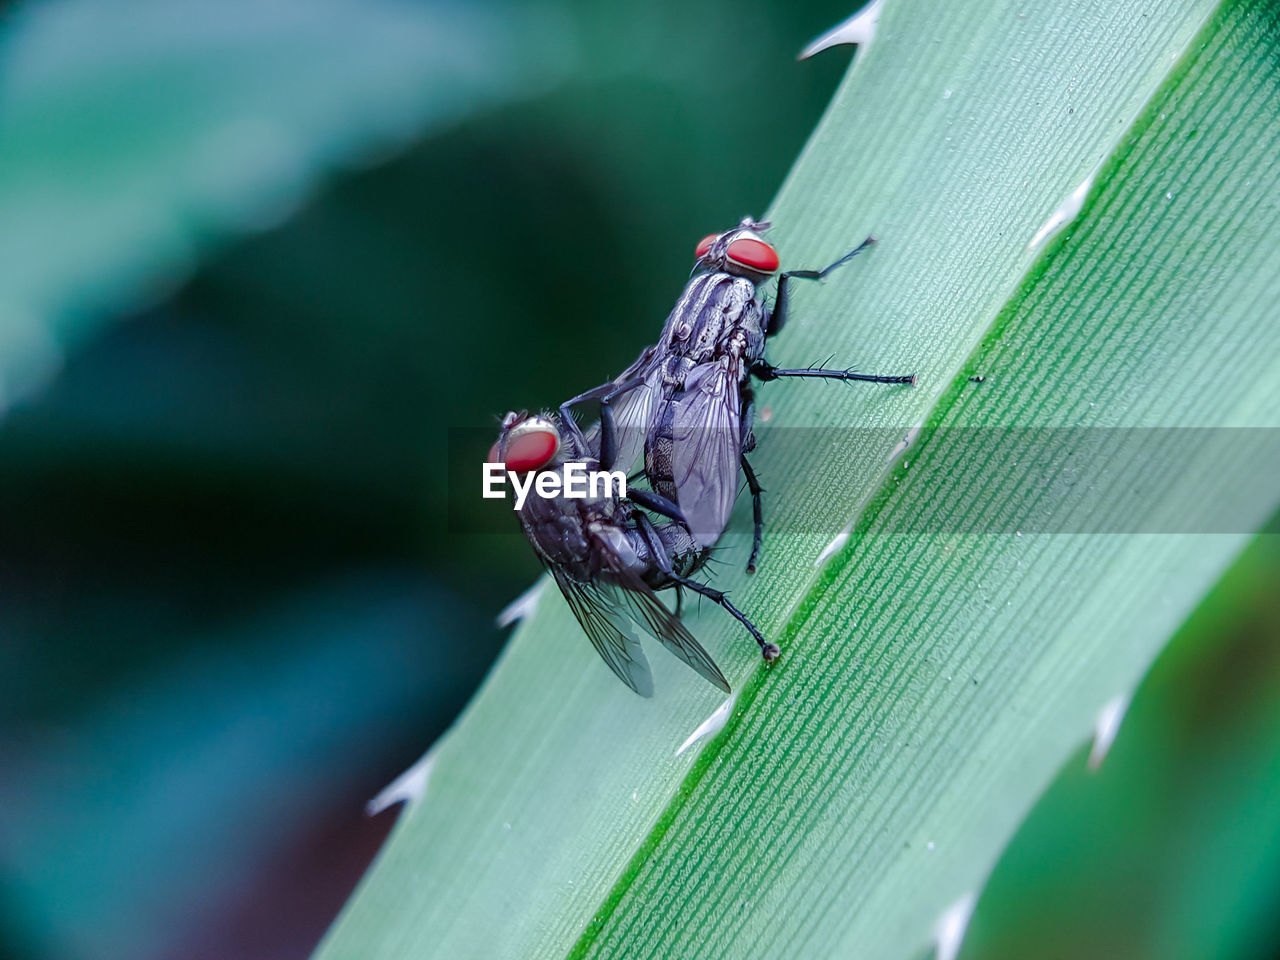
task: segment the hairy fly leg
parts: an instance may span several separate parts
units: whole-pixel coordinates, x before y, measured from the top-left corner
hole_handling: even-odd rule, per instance
[[[670,577],[673,581],[710,599],[719,605],[742,624],[749,632],[759,645],[763,659],[771,662],[780,656],[781,651],[778,645],[768,641],[748,618],[734,605],[730,602],[726,594],[690,579],[673,573]]]
[[[760,360],[751,365],[750,372],[761,380],[766,382],[785,377],[803,377],[891,384],[902,384],[915,385],[917,375],[876,375],[859,373],[849,369],[840,370],[817,367],[797,368],[779,368],[764,360]]]
[[[645,383],[642,375],[619,384],[613,381],[606,383],[580,394],[561,404],[559,409],[562,421],[568,430],[574,432],[583,449],[587,448],[587,442],[571,412],[573,406],[593,400],[600,401],[600,445],[598,461],[602,470],[612,470],[617,450],[615,425],[611,408],[612,402]]]
[[[766,327],[766,335],[771,336],[776,335],[786,323],[789,315],[790,279],[820,280],[832,271],[845,264],[855,256],[876,243],[875,237],[869,236],[854,249],[822,270],[799,270],[785,271],[779,275],[776,299]]]
[[[586,439],[572,412],[572,408],[577,405],[592,400],[597,400],[604,396],[614,388],[615,384],[611,381],[582,393],[562,403],[559,408],[560,422],[564,431],[572,435],[577,441],[581,449],[586,450],[588,446]]]
[[[752,498],[754,527],[753,532],[753,542],[746,569],[746,573],[755,573],[757,566],[757,561],[762,543],[763,529],[762,494],[763,490],[753,469],[743,453],[740,457],[741,466]]]
[[[651,491],[628,488],[627,498],[651,511],[680,523],[688,530],[688,524],[677,504],[665,497]]]
[[[671,558],[654,525],[647,516],[637,513],[635,517],[636,525],[644,541],[650,555],[650,562],[657,566],[660,571],[669,576],[673,574],[673,566]]]
[[[748,380],[744,382],[740,388],[743,408],[742,417],[742,436],[740,458],[740,465],[745,477],[752,500],[754,526],[752,547],[746,568],[746,573],[754,573],[762,541],[763,529],[762,496],[763,489],[759,484],[756,474],[747,460],[745,455],[755,450],[756,442],[753,427],[755,413],[754,392]]]

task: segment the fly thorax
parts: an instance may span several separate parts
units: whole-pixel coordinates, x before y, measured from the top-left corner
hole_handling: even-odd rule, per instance
[[[672,349],[701,361],[713,355],[716,344],[724,334],[726,322],[737,316],[743,303],[751,300],[754,295],[754,287],[750,282],[723,272],[700,274],[690,280],[669,317],[665,328],[667,345]]]

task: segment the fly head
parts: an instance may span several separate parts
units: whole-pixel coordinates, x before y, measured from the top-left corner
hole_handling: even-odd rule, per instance
[[[780,261],[776,249],[763,238],[762,234],[771,225],[767,222],[757,222],[748,217],[743,219],[739,225],[722,233],[709,235],[701,240],[695,250],[695,267],[744,277],[758,284],[777,273]]]
[[[559,425],[551,416],[523,412],[508,412],[503,420],[499,439],[490,450],[488,462],[504,464],[508,469],[519,473],[542,470],[556,465],[560,462],[563,443]]]

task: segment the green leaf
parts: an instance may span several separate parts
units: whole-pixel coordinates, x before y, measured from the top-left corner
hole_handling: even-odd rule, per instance
[[[152,300],[183,278],[201,247],[221,236],[276,225],[304,199],[319,176],[335,168],[383,160],[410,140],[486,107],[536,94],[558,80],[570,63],[556,19],[505,11],[497,31],[497,16],[458,6],[432,9],[388,0],[203,4],[165,0],[29,4],[9,16],[3,40],[5,76],[0,105],[0,407],[40,383],[56,368],[62,350],[94,329],[106,313]]]
[[[1274,939],[1274,906],[1280,884],[1280,764],[1280,612],[1274,600],[1280,577],[1280,536],[1259,535],[1174,637],[1139,687],[1113,747],[1100,770],[1089,769],[1082,751],[1063,768],[1004,852],[979,900],[961,956],[1017,960],[1041,954],[1049,942],[1056,958],[1125,957],[1129,958],[1264,957]]]
[[[767,537],[761,572],[749,586],[740,571],[748,516],[740,511],[717,579],[785,650],[772,670],[718,610],[704,610],[695,627],[738,690],[724,733],[699,753],[678,748],[722,703],[712,689],[657,654],[656,699],[637,700],[608,675],[559,601],[546,594],[456,728],[436,747],[426,786],[321,949],[320,957],[480,956],[918,956],[948,907],[971,902],[1023,817],[1110,700],[1128,694],[1174,631],[1275,507],[1275,456],[1264,431],[1280,422],[1278,242],[1276,17],[1267,3],[1090,4],[1030,11],[1012,4],[892,2],[771,211],[785,263],[822,266],[871,231],[881,240],[874,252],[796,295],[794,322],[770,349],[774,363],[796,366],[834,356],[867,371],[920,373],[913,389],[772,383],[759,391],[772,416],[756,456],[767,491]],[[1095,186],[1081,214],[1038,261],[1030,243],[1054,210],[1092,176]],[[852,538],[826,567],[814,566],[826,543],[856,517]],[[885,477],[893,445],[916,423],[927,427]]]

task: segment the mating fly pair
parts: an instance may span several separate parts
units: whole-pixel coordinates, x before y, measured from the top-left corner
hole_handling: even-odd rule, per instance
[[[769,661],[781,652],[721,593],[691,579],[728,523],[742,472],[753,501],[754,537],[747,571],[754,570],[762,542],[763,516],[760,485],[746,455],[754,449],[752,377],[765,381],[795,376],[895,384],[914,384],[914,375],[883,376],[819,368],[779,369],[765,359],[765,344],[788,320],[791,279],[820,279],[874,243],[871,237],[825,269],[779,272],[779,254],[760,234],[770,225],[747,219],[731,230],[706,237],[696,247],[694,273],[664,324],[660,338],[615,379],[567,400],[556,415],[508,414],[490,458],[517,472],[554,469],[572,461],[605,469],[629,469],[642,457],[650,491],[628,488],[627,497],[531,498],[519,516],[524,533],[566,597],[580,624],[609,666],[629,687],[646,696],[652,689],[647,663],[627,627],[630,620],[642,625],[677,656],[723,690],[729,687],[709,656],[653,591],[686,587],[714,600],[744,625]],[[584,433],[573,417],[572,408],[586,401],[599,401],[600,423]],[[772,310],[763,301],[763,286],[776,275],[779,282]],[[640,507],[664,518],[656,525]]]

